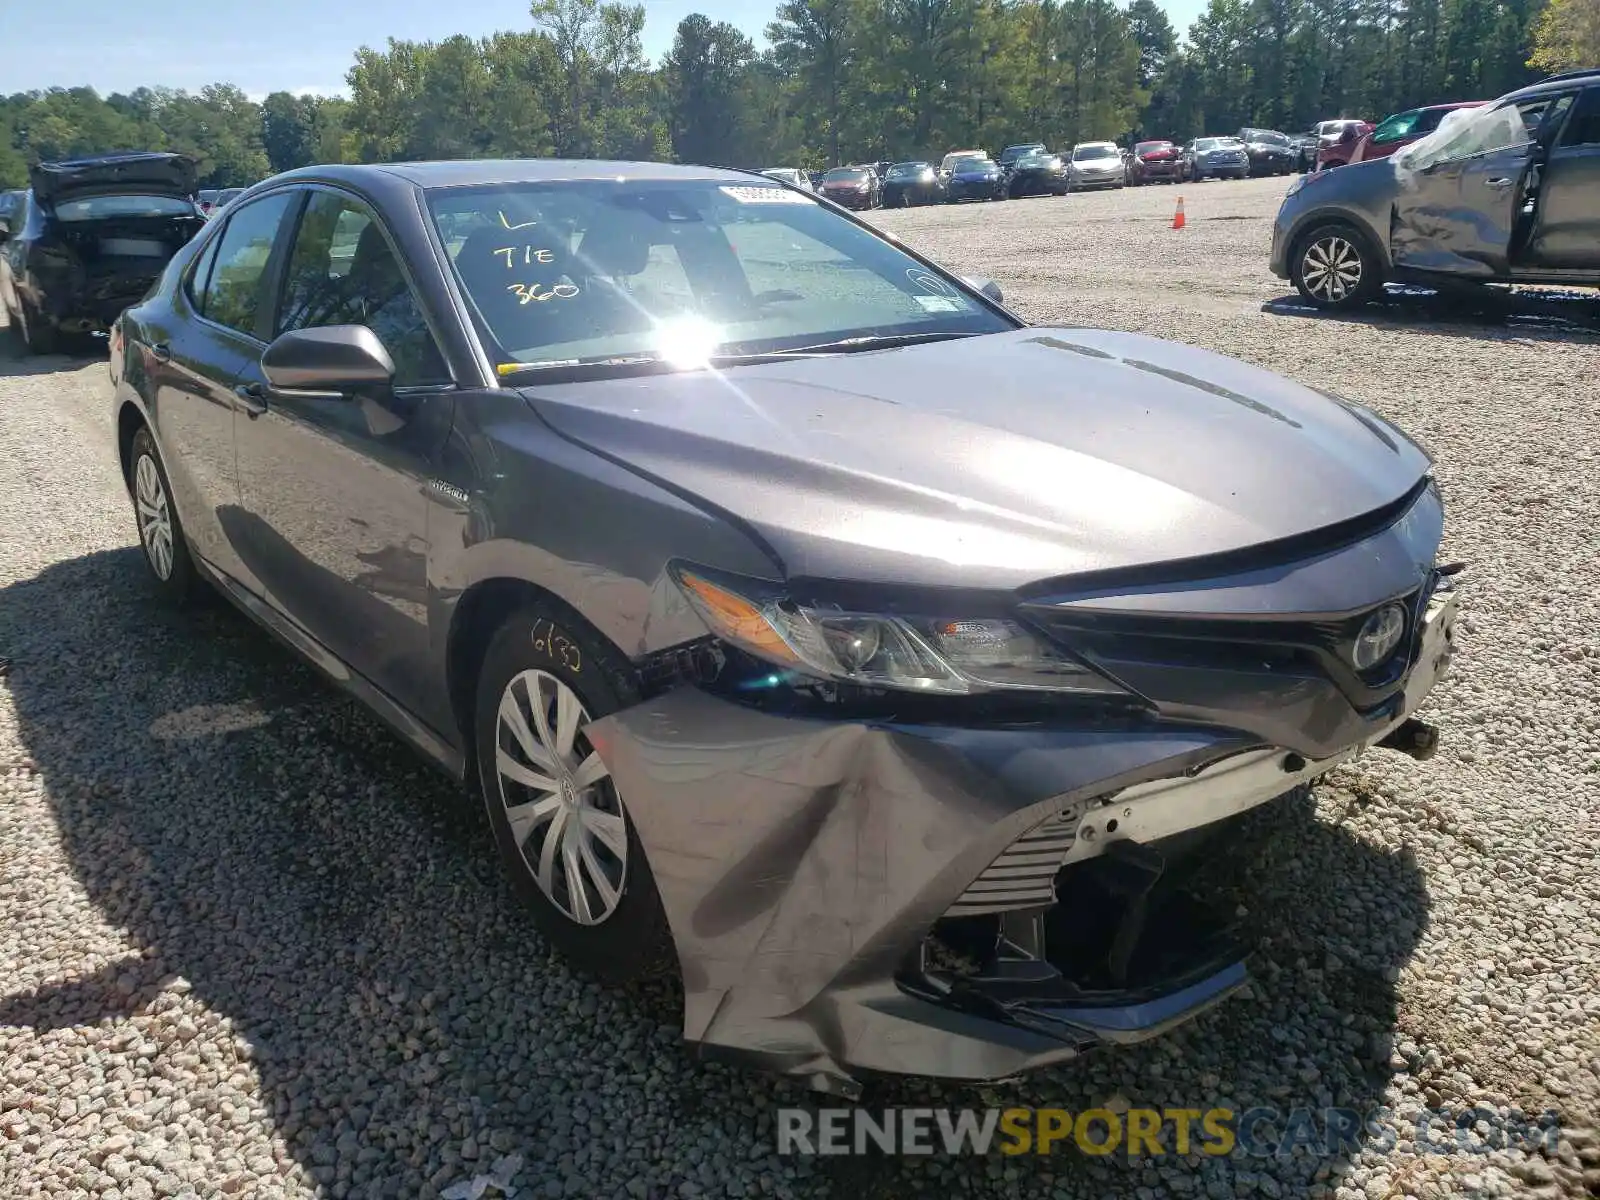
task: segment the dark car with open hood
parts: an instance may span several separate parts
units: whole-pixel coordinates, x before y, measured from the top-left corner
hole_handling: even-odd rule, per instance
[[[1391,154],[1302,177],[1291,184],[1275,220],[1270,261],[1272,273],[1292,281],[1304,300],[1323,308],[1352,308],[1378,298],[1389,281],[1459,289],[1476,285],[1520,283],[1550,286],[1600,286],[1600,69],[1558,75],[1485,104],[1458,107],[1444,115],[1434,131]]]
[[[63,336],[106,330],[122,309],[144,296],[171,258],[206,222],[195,202],[195,163],[183,155],[160,153],[125,153],[39,164],[30,171],[30,188],[8,214],[0,213],[0,300],[30,353],[50,353]]]
[[[838,206],[761,176],[689,165],[520,159],[303,168],[255,185],[182,249],[152,295],[123,314],[113,339],[114,429],[151,584],[175,600],[214,588],[360,699],[432,762],[480,794],[504,865],[552,947],[608,979],[678,972],[688,1041],[847,1095],[872,1071],[990,1080],[1160,1034],[1243,988],[1249,944],[1232,917],[1188,896],[1179,859],[1198,838],[1228,849],[1228,818],[1292,792],[1372,746],[1428,756],[1434,735],[1416,715],[1452,651],[1454,566],[1436,563],[1445,518],[1426,452],[1372,410],[1250,365],[1179,343],[1095,328],[1030,327],[1004,307],[995,283],[953,274]]]

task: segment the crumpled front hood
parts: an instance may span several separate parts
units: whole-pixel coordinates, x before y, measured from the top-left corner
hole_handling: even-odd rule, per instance
[[[564,435],[726,515],[766,543],[793,576],[925,585],[1008,589],[1043,579],[1221,553],[1310,532],[1371,512],[1402,497],[1427,470],[1428,458],[1417,446],[1375,415],[1255,367],[1204,350],[1144,336],[1099,330],[1036,328],[907,348],[731,369],[524,388],[533,407]]]

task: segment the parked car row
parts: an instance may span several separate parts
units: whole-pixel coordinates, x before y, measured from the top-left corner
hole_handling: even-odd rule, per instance
[[[1303,298],[1319,308],[1352,308],[1377,298],[1388,280],[1448,289],[1495,283],[1600,286],[1600,72],[1600,68],[1555,76],[1491,102],[1434,106],[1398,114],[1359,137],[1360,154],[1336,171],[1325,165],[1291,183],[1274,225],[1270,265],[1274,274],[1291,280]],[[1413,137],[1419,127],[1432,124],[1432,131]]]

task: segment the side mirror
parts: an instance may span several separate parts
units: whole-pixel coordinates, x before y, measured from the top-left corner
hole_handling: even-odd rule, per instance
[[[262,354],[261,363],[268,385],[275,390],[294,392],[346,393],[367,388],[390,386],[395,372],[393,361],[374,332],[364,325],[342,325],[289,331],[277,338]]]
[[[982,276],[962,276],[963,281],[970,287],[980,292],[997,304],[1003,304],[1003,293],[997,283],[990,278]]]

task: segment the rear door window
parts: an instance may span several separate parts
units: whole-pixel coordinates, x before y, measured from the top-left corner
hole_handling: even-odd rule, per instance
[[[256,336],[272,250],[284,218],[295,196],[287,191],[266,196],[231,212],[217,244],[214,261],[200,297],[200,310],[207,319],[250,336]]]

